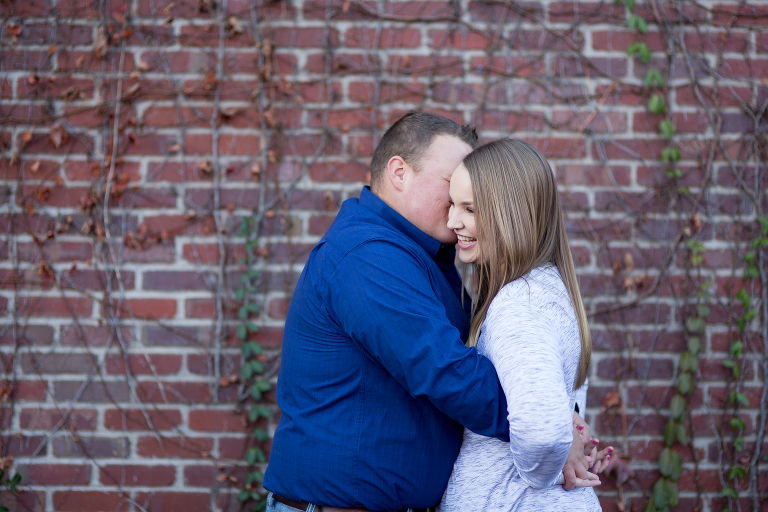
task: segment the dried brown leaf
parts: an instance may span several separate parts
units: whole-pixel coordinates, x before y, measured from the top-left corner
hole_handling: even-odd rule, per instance
[[[613,390],[605,395],[603,399],[603,404],[606,409],[621,405],[621,399],[618,390]]]
[[[611,460],[609,461],[606,473],[613,476],[618,486],[626,482],[632,477],[634,476],[634,470],[629,464],[629,458],[614,452],[611,456]]]
[[[69,135],[64,128],[57,124],[50,129],[49,135],[49,139],[55,148],[60,148],[62,144],[66,143],[69,139]]]
[[[92,53],[98,58],[102,59],[107,56],[108,44],[108,35],[105,26],[100,26],[97,31],[97,34],[93,44],[93,48]]]

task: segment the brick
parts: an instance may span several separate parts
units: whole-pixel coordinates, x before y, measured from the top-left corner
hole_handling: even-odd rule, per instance
[[[69,325],[64,325],[60,327],[60,341],[62,345],[77,345],[86,347],[93,346],[104,346],[112,339],[118,335],[117,330],[110,327],[102,326],[93,326],[74,324]],[[133,329],[129,327],[120,327],[120,335],[129,342],[133,337]]]
[[[140,457],[155,458],[172,458],[195,459],[208,457],[213,447],[213,443],[212,438],[186,437],[163,437],[163,445],[161,446],[157,439],[153,436],[143,436],[138,439],[136,447],[136,452]]]
[[[206,403],[211,400],[210,388],[209,384],[204,382],[157,382],[146,381],[138,383],[137,392],[139,396],[143,401],[153,403]]]
[[[114,485],[132,487],[132,486],[151,487],[165,487],[173,485],[175,481],[175,474],[176,470],[174,466],[120,465],[105,465],[100,468],[99,473],[99,481],[104,485],[110,486]]]
[[[74,409],[68,413],[65,420],[64,411],[38,408],[37,409],[25,408],[20,411],[19,416],[19,424],[22,429],[43,430],[50,430],[60,425],[67,427],[71,426],[78,430],[95,430],[97,427],[97,411],[90,409]]]
[[[89,437],[77,437],[67,436],[65,437],[58,437],[53,439],[53,450],[54,456],[64,458],[80,458],[84,457],[95,458],[128,458],[130,451],[130,442],[125,438]]]
[[[52,326],[42,325],[31,325],[27,324],[21,329],[14,333],[12,329],[8,329],[4,326],[0,328],[0,344],[13,344],[18,343],[24,346],[45,346],[53,344],[54,332]]]
[[[244,432],[248,431],[244,415],[234,413],[230,410],[224,411],[220,411],[207,409],[205,410],[194,410],[189,412],[189,427],[191,430],[205,432]]]
[[[90,317],[93,309],[93,302],[90,298],[82,297],[30,297],[21,297],[19,300],[19,310],[24,314],[39,317],[70,317],[75,316],[79,318]]]
[[[92,491],[77,491],[69,489],[65,491],[57,491],[53,493],[53,503],[56,511],[61,512],[81,512],[84,510],[91,512],[127,512],[131,506],[127,494],[116,492]]]
[[[104,382],[95,380],[86,384],[79,381],[55,381],[53,388],[53,395],[56,400],[64,401],[73,400],[79,396],[79,403],[93,403],[122,402],[127,401],[130,395],[128,384],[124,381],[114,382]]]
[[[42,401],[46,399],[48,386],[46,381],[42,380],[17,380],[15,384],[15,389],[12,389],[13,396],[17,399],[27,401]]]
[[[368,166],[354,162],[340,162],[338,163],[318,163],[310,167],[309,172],[310,177],[313,181],[320,182],[363,182],[367,181]]]
[[[137,493],[136,500],[142,503],[147,503],[147,510],[161,510],[165,512],[207,512],[212,510],[211,505],[212,497],[210,493],[174,492],[164,492],[142,493]]]
[[[45,486],[45,485],[56,486],[89,485],[91,476],[91,466],[87,465],[36,464],[25,466],[19,466],[17,470],[24,482],[32,482],[36,485]]]
[[[214,372],[214,367],[213,360],[210,356],[190,354],[187,358],[187,368],[192,374],[211,376]],[[220,371],[221,375],[230,376],[232,375],[236,376],[240,375],[241,363],[241,355],[225,355],[220,358]]]
[[[92,372],[97,368],[97,362],[92,354],[61,353],[49,352],[47,353],[26,353],[21,355],[20,360],[20,366],[25,373],[32,374],[67,374],[71,373]]]
[[[128,366],[132,375],[166,375],[175,374],[180,371],[182,363],[180,355],[163,354],[133,355],[128,355],[128,363],[127,368],[125,358],[121,355],[109,356],[106,361],[106,368],[108,373],[113,374],[125,374]]]
[[[556,164],[555,171],[558,183],[566,185],[594,185],[609,186],[614,184],[620,186],[630,185],[631,179],[630,167],[618,165],[613,165],[609,167],[577,165],[578,164],[563,163],[565,164]]]
[[[365,48],[369,49],[376,48],[416,48],[420,46],[421,42],[421,31],[414,28],[392,29],[381,29],[376,39],[376,29],[365,27],[352,27],[346,31],[345,38],[345,45],[350,48]]]
[[[176,409],[147,409],[145,412],[140,409],[130,409],[126,410],[118,409],[107,409],[104,414],[104,427],[111,430],[150,430],[154,429],[163,430],[169,430],[177,427],[182,424],[182,419],[180,411]]]
[[[176,314],[177,306],[175,299],[131,299],[123,301],[119,304],[120,308],[118,313],[121,318],[138,318],[146,320],[153,320],[173,318]]]

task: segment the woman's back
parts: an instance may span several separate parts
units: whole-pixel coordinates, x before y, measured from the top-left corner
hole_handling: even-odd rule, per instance
[[[562,469],[573,439],[572,415],[578,391],[574,390],[581,349],[578,323],[566,288],[555,266],[546,265],[532,270],[529,274],[504,286],[493,300],[484,322],[477,347],[479,352],[490,359],[495,366],[508,400],[511,442],[507,443],[475,434],[466,429],[462,447],[440,506],[441,511],[506,510],[543,512],[553,510],[600,511],[600,506],[592,488],[578,488],[567,492],[559,484]]]

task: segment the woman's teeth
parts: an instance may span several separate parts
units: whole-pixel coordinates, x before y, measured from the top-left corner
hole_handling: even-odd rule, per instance
[[[473,243],[477,241],[477,239],[476,238],[468,237],[460,235],[457,235],[459,242],[463,244],[464,245],[468,245]]]

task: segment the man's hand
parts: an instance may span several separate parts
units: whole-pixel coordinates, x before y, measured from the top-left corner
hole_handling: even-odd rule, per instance
[[[573,433],[573,440],[572,445],[563,469],[564,481],[564,490],[569,491],[576,487],[594,487],[600,485],[600,481],[598,476],[587,471],[590,465],[590,461],[584,453],[585,447],[581,437],[581,432],[574,426]]]

